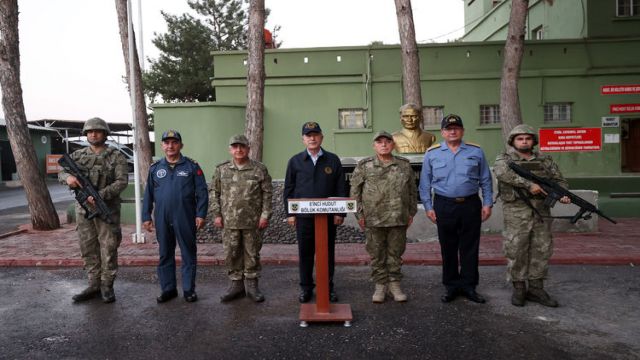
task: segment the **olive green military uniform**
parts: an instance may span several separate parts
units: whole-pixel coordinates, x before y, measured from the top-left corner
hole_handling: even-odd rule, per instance
[[[365,219],[366,248],[371,258],[371,279],[378,284],[385,284],[389,282],[400,281],[402,277],[401,269],[402,261],[401,257],[406,249],[406,231],[408,226],[409,218],[414,216],[417,211],[417,192],[414,173],[407,158],[395,156],[386,164],[374,156],[361,160],[357,165],[351,177],[351,196],[355,198],[358,204],[357,219]]]
[[[127,163],[125,157],[115,149],[108,147],[99,154],[95,154],[89,146],[70,154],[72,158],[99,192],[102,198],[112,211],[113,224],[109,224],[97,217],[90,220],[85,219],[85,211],[80,205],[76,203],[76,216],[77,230],[79,237],[80,250],[89,279],[89,286],[94,287],[112,287],[117,271],[117,251],[122,238],[120,223],[120,193],[127,187],[128,181]],[[60,182],[66,185],[66,180],[70,175],[62,170],[58,176]]]
[[[557,165],[551,157],[533,150],[533,157],[529,160],[522,159],[514,148],[510,147],[506,152],[498,155],[494,167],[494,171],[498,180],[499,196],[503,203],[504,221],[504,241],[503,248],[505,256],[508,260],[508,275],[512,281],[540,280],[546,278],[548,267],[548,261],[553,251],[553,242],[550,228],[551,222],[544,216],[550,216],[550,208],[544,204],[544,195],[532,195],[528,190],[533,183],[519,176],[507,166],[511,161],[529,170],[538,176],[548,178],[567,188],[568,184],[562,175]],[[533,209],[520,197],[525,195],[542,217],[536,215]]]
[[[272,188],[272,180],[266,167],[261,163],[250,159],[244,166],[238,167],[233,161],[229,160],[218,165],[215,170],[212,185],[212,212],[214,217],[223,217],[223,247],[225,251],[229,278],[232,280],[255,279],[259,277],[261,268],[259,252],[262,246],[262,240],[258,225],[261,218],[268,220],[271,216]]]

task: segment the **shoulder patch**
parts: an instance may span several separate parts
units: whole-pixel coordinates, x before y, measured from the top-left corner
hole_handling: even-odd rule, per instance
[[[426,152],[428,152],[434,149],[436,149],[440,147],[441,145],[442,144],[439,143],[435,144],[428,148]]]
[[[481,146],[477,144],[469,142],[465,142],[465,144],[476,147],[481,148]]]

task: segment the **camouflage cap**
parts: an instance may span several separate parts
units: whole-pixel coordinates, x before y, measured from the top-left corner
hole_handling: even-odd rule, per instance
[[[244,135],[240,134],[236,135],[234,135],[230,138],[229,143],[230,146],[236,144],[241,144],[247,146],[249,145],[249,141],[248,140]]]
[[[302,130],[302,135],[306,135],[312,132],[321,133],[322,133],[322,131],[320,125],[316,122],[310,121],[312,122],[307,122],[303,125]]]
[[[444,129],[449,126],[455,125],[464,128],[462,120],[460,116],[453,114],[449,114],[442,119],[441,125],[441,129]]]
[[[164,141],[167,139],[175,139],[179,141],[180,142],[182,142],[181,136],[179,132],[171,129],[172,130],[168,130],[163,133],[162,136],[161,140]]]
[[[381,137],[384,137],[388,139],[393,141],[393,136],[389,133],[383,130],[381,131],[376,132],[373,137],[373,141],[375,141]]]

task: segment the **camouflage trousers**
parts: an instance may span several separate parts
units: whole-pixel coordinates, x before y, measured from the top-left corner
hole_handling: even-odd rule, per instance
[[[122,233],[120,225],[120,206],[112,207],[114,224],[108,224],[97,217],[90,220],[84,218],[85,211],[78,204],[76,207],[76,217],[77,231],[79,238],[80,251],[84,264],[84,268],[88,273],[88,278],[90,286],[112,286],[116,276],[118,266],[117,251],[122,239]]]
[[[503,204],[504,213],[503,248],[504,254],[508,261],[507,268],[507,276],[510,281],[521,281],[539,279],[544,279],[548,271],[548,262],[553,252],[553,244],[550,219],[545,219],[542,223],[530,207],[520,201]],[[542,205],[542,200],[532,200],[532,204],[536,207],[542,216],[549,216],[550,212],[549,208]]]
[[[402,267],[402,256],[406,248],[406,234],[407,226],[397,226],[393,227],[365,227],[366,245],[366,249],[371,258],[371,278],[374,283],[385,284],[391,281],[400,281],[402,278],[401,265]]]
[[[262,245],[262,238],[259,229],[228,229],[224,228],[222,233],[223,239],[223,247],[226,256],[225,261],[227,268],[229,279],[234,280],[242,280],[243,278],[252,279],[259,277],[261,268],[259,251],[260,252]]]

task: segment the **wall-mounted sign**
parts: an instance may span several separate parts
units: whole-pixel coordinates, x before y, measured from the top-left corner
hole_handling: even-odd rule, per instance
[[[621,113],[631,113],[640,112],[640,104],[611,104],[610,107],[610,113],[614,114]]]
[[[620,143],[620,134],[604,134],[604,143],[606,143],[615,144]]]
[[[63,155],[51,154],[47,154],[46,157],[46,173],[49,174],[54,174],[58,173],[62,171],[62,167],[58,164],[58,160],[63,157],[61,156]]]
[[[539,129],[540,150],[548,152],[573,152],[600,151],[602,148],[602,128],[557,128],[553,129]]]
[[[629,94],[640,94],[640,84],[628,84],[626,85],[607,85],[601,86],[601,95]]]
[[[617,116],[614,116],[610,117],[602,117],[601,120],[601,126],[604,127],[619,127],[619,117]]]
[[[315,214],[338,213],[354,213],[357,211],[356,200],[351,198],[324,198],[322,199],[290,199],[288,202],[288,210],[290,214]]]

